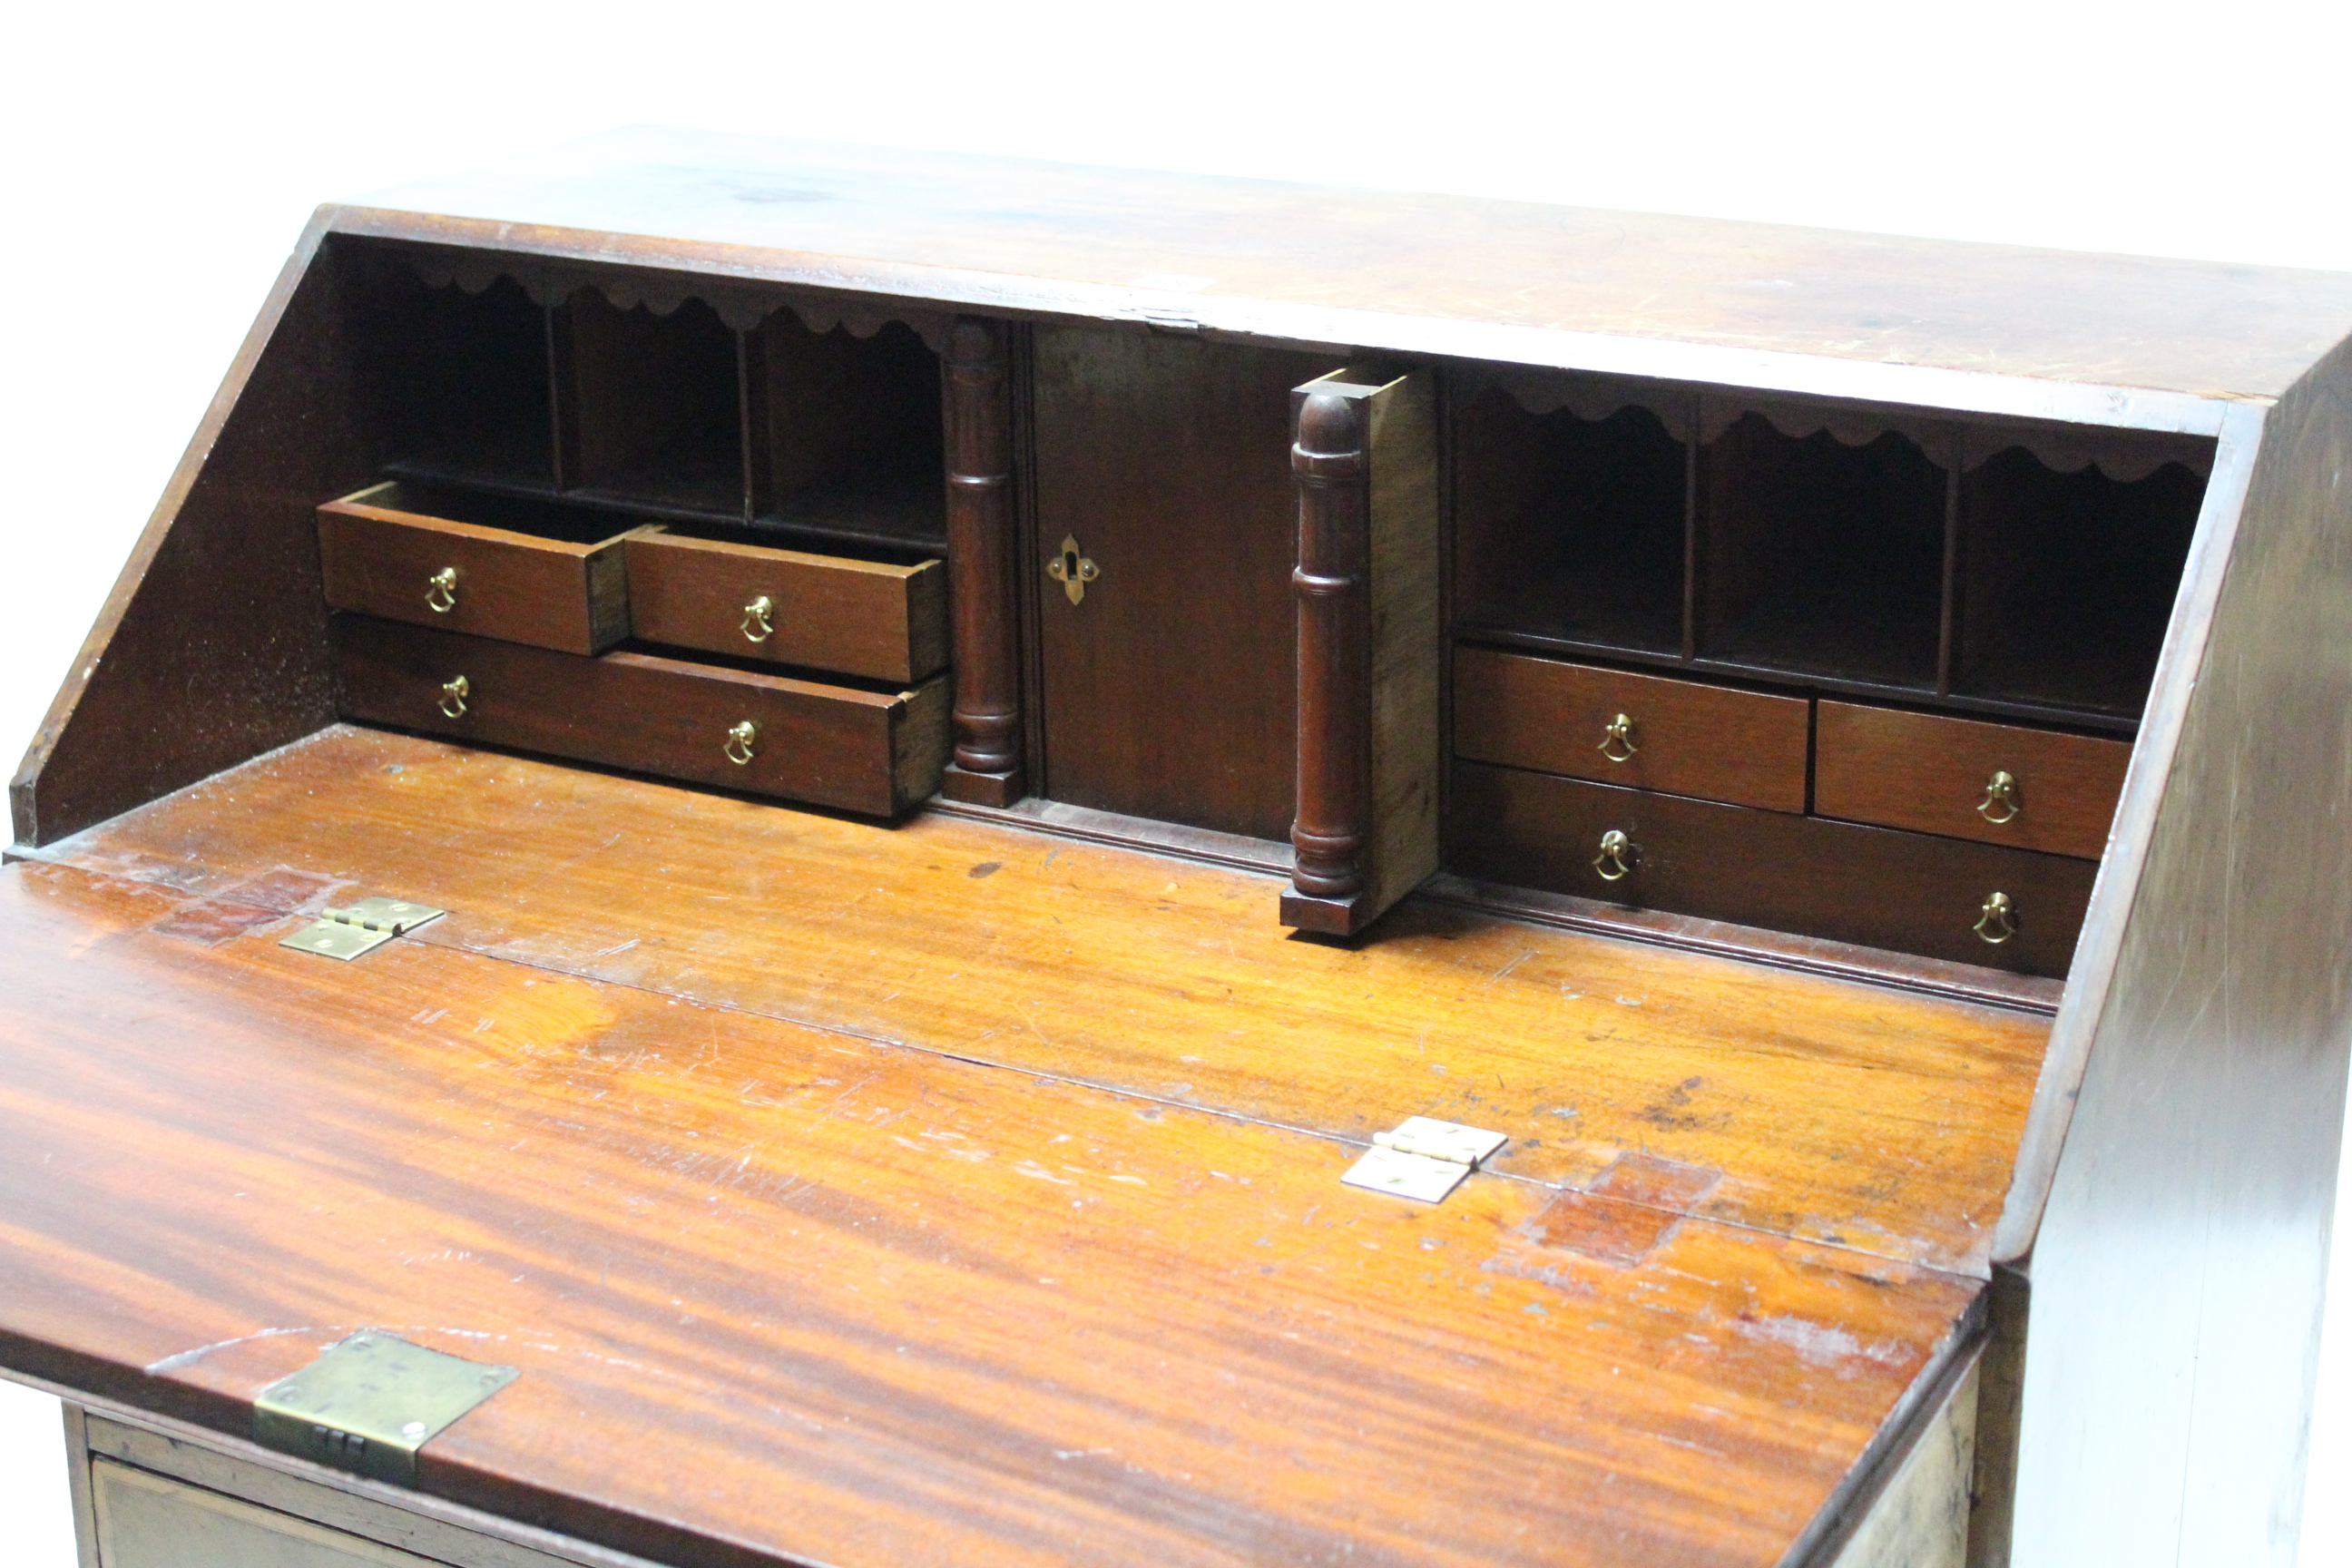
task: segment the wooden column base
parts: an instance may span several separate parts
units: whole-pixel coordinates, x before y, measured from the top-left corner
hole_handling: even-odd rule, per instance
[[[1279,919],[1284,926],[1320,934],[1352,937],[1370,924],[1384,908],[1360,891],[1341,897],[1322,897],[1305,894],[1286,888],[1280,898]]]
[[[1001,774],[969,772],[951,763],[944,770],[940,792],[950,800],[995,807],[1009,807],[1026,796],[1025,786],[1021,773],[1017,771]]]

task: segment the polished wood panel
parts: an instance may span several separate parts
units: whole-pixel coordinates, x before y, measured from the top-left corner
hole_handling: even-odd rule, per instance
[[[341,709],[346,716],[886,816],[894,816],[934,791],[945,752],[946,692],[943,679],[899,693],[878,693],[625,651],[589,659],[347,616],[335,625]],[[747,744],[732,731],[746,721],[756,729]]]
[[[1470,763],[1457,763],[1454,770],[1448,867],[1465,875],[1972,963],[2053,976],[2066,973],[2096,868],[2079,860],[1630,790]],[[1994,943],[1974,931],[1987,898],[1999,891],[2013,903],[2016,933]],[[1613,829],[1632,840],[1623,860],[1600,863],[1600,840]],[[1613,880],[1603,874],[1622,864],[1631,869]]]
[[[333,717],[332,679],[311,511],[318,500],[354,489],[369,477],[367,446],[352,383],[342,308],[347,280],[331,255],[320,259],[320,224],[303,234],[70,666],[9,787],[17,841],[47,843],[314,731]]]
[[[430,515],[425,499],[397,481],[371,488],[318,508],[319,547],[325,599],[332,608],[580,654],[600,653],[630,635],[630,585],[622,546],[631,525],[609,517],[584,517],[602,536],[580,539],[551,537]],[[445,591],[439,580],[444,572],[455,574]]]
[[[2116,388],[2276,395],[2352,327],[2352,277],[2324,271],[2053,250],[1423,193],[1405,193],[639,127],[471,173],[381,193],[370,206],[331,209],[339,228],[457,243],[501,243],[522,216],[541,253],[676,265],[723,265],[732,274],[1098,316],[1117,310],[1223,331],[1492,358],[1499,330],[1530,360],[1588,364],[1602,353],[1587,334],[1681,341],[1684,379],[1727,381],[1779,370],[1758,356],[1794,356],[1816,392],[1843,373],[1853,395],[1916,402],[1955,372],[2049,382],[2040,411],[2062,418],[2116,410]],[[746,202],[746,188],[793,193],[792,201]]]
[[[1294,809],[1296,648],[1291,586],[1295,505],[1289,463],[1291,389],[1333,368],[1329,358],[1127,329],[1055,324],[1035,333],[1036,537],[1043,555],[1022,567],[1042,574],[1037,626],[1042,655],[1047,796],[1072,804],[1268,839],[1287,837]],[[1041,574],[1066,536],[1074,538],[1100,573],[1076,605]]]
[[[563,972],[628,982],[1117,1089],[1359,1139],[1413,1113],[1468,1121],[1512,1134],[1498,1168],[1547,1182],[1584,1183],[1631,1150],[1727,1173],[1696,1212],[1958,1269],[1981,1267],[1980,1205],[2001,1185],[2050,1021],[2035,1015],[1925,997],[1408,900],[1354,948],[1291,938],[1271,920],[1282,879],[927,814],[890,829],[385,732],[341,728],[70,846],[75,865],[212,892],[283,868],[401,891],[465,913],[421,935]]]
[[[1440,1208],[1352,1191],[1337,1180],[1361,1145],[984,1066],[406,939],[347,966],[282,949],[273,922],[209,946],[152,929],[184,920],[187,898],[163,886],[31,865],[0,873],[0,985],[25,1001],[0,1022],[0,1357],[9,1368],[236,1433],[257,1391],[362,1322],[457,1354],[515,1363],[521,1378],[425,1447],[418,1489],[669,1562],[1039,1564],[1070,1560],[1216,1564],[1277,1554],[1406,1563],[1779,1563],[1903,1399],[1969,1334],[1976,1282],[1846,1248],[1681,1217],[1628,1262],[1548,1241],[1532,1221],[1560,1194],[1507,1175],[1477,1175]],[[1659,1170],[1635,1163],[1596,1190],[1664,1192]]]
[[[1020,682],[1020,594],[1016,582],[1018,542],[1014,505],[1013,438],[1008,337],[1003,322],[962,316],[952,326],[945,363],[949,557],[955,582],[955,754],[941,786],[949,797],[978,805],[1008,807],[1025,794]]]
[[[1819,706],[1814,808],[1824,816],[2091,858],[2103,854],[2132,751],[2126,742],[1822,700]],[[2008,801],[1995,799],[1989,790],[1995,773],[2005,772],[2017,783]],[[2015,814],[2003,823],[1991,819],[2012,808]]]
[[[1784,812],[1805,811],[1811,704],[1806,700],[1465,647],[1454,656],[1454,742],[1457,757]],[[1609,727],[1621,713],[1630,720],[1631,755],[1616,760],[1625,746],[1610,742]]]
[[[673,529],[653,528],[631,537],[626,545],[629,630],[640,640],[886,681],[911,682],[933,675],[947,664],[947,570],[936,560],[908,566],[746,543],[735,537],[704,538]],[[765,616],[754,616],[750,606],[762,597],[771,603]]]

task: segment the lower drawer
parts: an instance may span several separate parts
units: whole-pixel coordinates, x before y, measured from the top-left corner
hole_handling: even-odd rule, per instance
[[[1448,868],[1468,877],[2040,975],[2063,976],[2068,967],[2097,868],[2095,862],[1803,816],[1727,805],[1459,762],[1453,773]],[[1624,834],[1628,847],[1614,859],[1601,853],[1605,834]],[[1986,911],[1997,893],[2007,903],[2007,918]]]
[[[907,692],[877,693],[630,652],[591,658],[345,616],[334,629],[341,709],[343,716],[884,816],[894,816],[935,791],[947,758],[949,694],[944,676]]]

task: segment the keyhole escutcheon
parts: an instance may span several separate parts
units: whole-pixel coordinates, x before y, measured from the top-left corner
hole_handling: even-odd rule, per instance
[[[1099,578],[1099,568],[1096,563],[1086,557],[1075,535],[1066,535],[1056,554],[1047,562],[1046,572],[1049,577],[1061,584],[1068,601],[1075,605],[1082,603],[1085,595],[1085,584]]]

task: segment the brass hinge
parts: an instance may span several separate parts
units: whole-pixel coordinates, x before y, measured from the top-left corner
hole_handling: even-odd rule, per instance
[[[1507,1134],[1416,1115],[1407,1119],[1392,1131],[1374,1134],[1374,1146],[1341,1177],[1344,1184],[1431,1203],[1441,1202],[1476,1167],[1507,1142]]]
[[[344,961],[352,960],[395,938],[445,915],[443,910],[382,897],[370,897],[344,909],[327,908],[319,921],[281,941],[279,945]]]
[[[254,1440],[265,1447],[393,1484],[414,1487],[418,1448],[520,1375],[516,1367],[473,1362],[421,1347],[384,1333],[362,1330],[330,1346],[307,1366],[262,1391],[255,1401],[252,1427]]]

